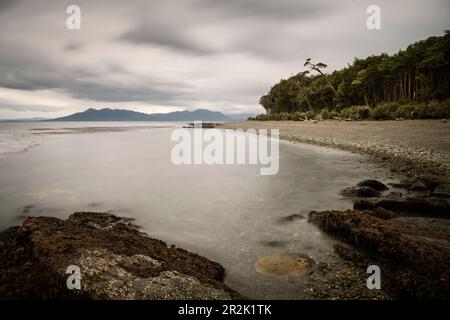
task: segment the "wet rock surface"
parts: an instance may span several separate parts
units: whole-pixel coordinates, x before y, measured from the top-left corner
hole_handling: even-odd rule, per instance
[[[374,211],[327,211],[310,213],[310,221],[317,225],[324,231],[353,246],[353,248],[337,251],[342,257],[364,268],[371,264],[378,264],[383,271],[383,282],[389,291],[402,298],[450,298],[450,220],[422,217],[378,217]]]
[[[274,255],[263,257],[258,260],[255,265],[256,270],[259,272],[270,276],[279,277],[291,278],[296,277],[310,269],[314,262],[313,260],[308,257],[302,255],[284,254]]]
[[[395,299],[399,298],[448,299],[450,295],[450,223],[449,216],[450,202],[445,193],[449,181],[441,177],[424,176],[402,181],[391,188],[382,182],[372,179],[365,180],[341,191],[341,195],[354,199],[354,210],[311,212],[308,219],[322,230],[338,239],[339,243],[322,260],[309,265],[301,263],[297,265],[296,260],[282,253],[260,258],[255,265],[257,271],[267,276],[290,279],[297,277],[305,277],[308,281],[303,298],[310,299]],[[372,265],[380,266],[381,272],[381,289],[370,290],[366,285],[368,277],[367,268]],[[280,218],[279,222],[289,222],[298,219],[298,214]],[[298,265],[300,271],[295,271]]]
[[[383,183],[377,180],[373,179],[369,179],[361,181],[356,185],[359,187],[369,187],[375,190],[379,191],[383,191],[388,190],[388,187]]]
[[[373,264],[380,266],[383,277],[383,286],[392,297],[403,298],[433,298],[448,299],[450,295],[450,219],[450,202],[446,194],[449,184],[447,178],[426,176],[401,181],[393,186],[403,191],[389,191],[383,188],[383,192],[379,197],[367,199],[355,199],[353,210],[339,211],[332,210],[319,212],[312,211],[309,216],[309,221],[319,226],[322,230],[348,244],[350,246],[336,245],[335,252],[342,258],[351,263],[349,269],[356,268],[355,274]],[[366,180],[352,189],[367,185]],[[350,197],[355,197],[355,193],[346,193]]]
[[[340,193],[344,196],[348,197],[363,198],[368,198],[381,197],[385,191],[390,189],[383,183],[377,180],[372,179],[368,179],[360,182],[355,186],[344,188]]]
[[[418,198],[396,199],[384,198],[386,199],[366,200],[359,200],[354,203],[354,210],[370,210],[381,207],[387,210],[395,211],[407,214],[411,214],[426,215],[432,217],[450,218],[450,199],[446,199],[430,197],[428,198]]]
[[[378,197],[382,194],[380,192],[370,187],[366,186],[359,186],[355,187],[350,187],[346,188],[341,191],[341,194],[348,197],[367,197],[365,198],[374,197]]]
[[[403,190],[401,191],[392,191],[381,182],[374,180],[365,180],[357,184],[357,187],[348,187],[341,191],[341,194],[348,197],[361,198],[372,198],[370,199],[357,199],[354,203],[353,210],[372,210],[378,208],[382,208],[389,211],[393,211],[409,215],[423,215],[431,217],[445,218],[449,218],[450,214],[450,199],[447,195],[450,189],[450,180],[443,177],[423,176],[425,177],[417,177],[413,179],[407,179],[391,185],[395,188]],[[377,190],[378,194],[370,191],[360,191],[361,186],[367,185],[368,183],[376,188],[383,189],[383,192]],[[379,183],[379,187],[375,186]]]
[[[21,227],[10,228],[0,233],[0,298],[5,299],[128,299],[224,299],[243,298],[238,293],[230,289],[222,282],[225,274],[222,266],[198,255],[173,246],[168,247],[164,242],[153,239],[141,232],[128,220],[104,213],[81,212],[72,214],[66,221],[50,217],[28,217]],[[81,273],[81,290],[68,290],[66,283],[68,276],[66,270],[69,265],[79,266]]]

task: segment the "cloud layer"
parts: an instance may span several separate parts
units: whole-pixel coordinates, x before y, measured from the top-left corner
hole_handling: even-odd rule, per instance
[[[0,27],[2,31],[0,42],[0,118],[44,116],[48,117],[64,115],[91,107],[109,107],[126,108],[146,112],[167,112],[186,109],[207,108],[227,113],[262,112],[258,98],[280,79],[301,71],[305,58],[313,57],[330,65],[328,71],[344,66],[355,57],[385,52],[392,53],[412,42],[434,35],[439,35],[449,28],[448,18],[450,11],[449,1],[443,0],[377,1],[382,11],[382,31],[369,31],[366,27],[366,8],[373,2],[362,0],[319,0],[313,1],[291,0],[230,0],[224,1],[202,0],[138,0],[122,1],[116,0],[76,1],[81,8],[81,30],[71,31],[66,28],[66,8],[75,1],[25,0],[0,0]]]

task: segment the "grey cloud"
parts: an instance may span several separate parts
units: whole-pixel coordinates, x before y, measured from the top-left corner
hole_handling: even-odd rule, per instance
[[[168,48],[178,53],[201,56],[223,54],[244,53],[273,59],[278,58],[285,58],[292,50],[292,45],[290,48],[282,36],[283,30],[277,29],[270,30],[269,28],[255,25],[247,26],[241,29],[236,27],[236,29],[230,28],[230,34],[236,33],[238,36],[229,43],[219,48],[213,48],[210,44],[207,39],[201,40],[197,39],[189,33],[189,28],[154,25],[144,25],[131,29],[124,34],[118,39],[138,44],[145,44]]]
[[[224,12],[235,17],[241,17],[250,18],[248,17],[260,18],[266,20],[273,20],[284,21],[304,19],[310,20],[318,16],[327,14],[333,11],[336,6],[334,2],[318,0],[314,1],[309,1],[287,0],[282,1],[266,0],[238,0],[216,1],[203,0],[198,4],[201,6],[208,6]]]
[[[214,52],[204,44],[198,42],[186,33],[186,29],[184,29],[180,26],[176,26],[165,23],[141,23],[140,25],[124,33],[119,39],[139,44],[152,44],[169,48],[179,51],[192,54],[209,54]]]
[[[11,89],[30,90],[34,90],[59,87],[57,68],[48,63],[46,59],[41,59],[41,57],[36,57],[32,48],[29,47],[22,44],[11,42],[0,43],[0,74],[2,75],[0,78],[0,86]]]
[[[127,102],[134,101],[159,103],[164,102],[164,104],[175,99],[179,99],[183,96],[182,92],[175,89],[161,89],[156,87],[134,87],[130,88],[116,85],[105,85],[86,82],[78,82],[72,86],[72,95],[74,98],[89,99],[97,101],[114,102]]]
[[[21,1],[19,0],[0,0],[0,11],[2,11],[8,9],[19,2]]]
[[[336,10],[337,5],[322,0],[307,2],[309,1],[287,0],[282,1],[266,0],[237,0],[219,1],[202,0],[186,2],[190,5],[182,7],[179,11],[169,11],[164,8],[154,8],[154,3],[151,9],[156,11],[151,20],[147,16],[143,16],[138,23],[121,35],[118,39],[138,44],[147,44],[165,47],[184,53],[202,55],[245,52],[271,58],[279,58],[283,56],[283,47],[273,45],[273,41],[285,45],[289,44],[279,40],[286,40],[283,34],[283,27],[292,23],[310,20],[321,15],[325,16]],[[219,26],[227,34],[210,34],[208,38],[199,39],[195,32],[197,29]],[[232,38],[230,42],[218,48],[211,47],[210,41],[214,38],[223,36]],[[161,13],[167,15],[162,18]],[[170,13],[170,18],[166,17]]]
[[[66,44],[63,49],[65,50],[63,51],[67,51],[67,52],[80,50],[83,46],[81,43],[75,42],[70,42]]]
[[[414,41],[442,33],[444,29],[450,29],[448,22],[449,0],[411,0],[407,3],[381,0],[383,27],[381,31],[369,32],[365,27],[366,7],[373,2],[369,0],[318,0],[314,1],[298,0],[121,0],[75,1],[82,9],[82,30],[78,32],[67,31],[64,24],[66,16],[65,9],[73,1],[38,0],[0,0],[0,26],[2,30],[0,41],[0,87],[32,91],[46,89],[66,93],[74,98],[113,103],[131,101],[144,102],[151,105],[189,106],[201,102],[213,106],[216,100],[228,106],[247,104],[256,106],[259,96],[277,81],[301,70],[304,59],[311,56],[330,65],[329,71],[336,67],[342,67],[356,56],[360,57],[385,51],[392,53]],[[160,51],[152,48],[168,48],[170,52]],[[138,69],[141,62],[146,73]],[[16,110],[27,107],[19,103]]]
[[[157,79],[147,79],[145,85],[129,87],[108,82],[100,78],[106,74],[78,68],[66,68],[64,63],[58,64],[41,54],[38,50],[19,44],[10,42],[0,46],[0,87],[12,89],[28,90],[56,89],[69,93],[73,98],[88,99],[98,101],[115,102],[134,101],[157,102],[179,99],[189,87],[182,83],[171,82]],[[106,72],[119,72],[125,74],[128,72],[122,67],[115,65],[109,65]]]
[[[54,107],[56,106],[51,107],[42,105],[35,105],[23,104],[11,103],[11,102],[4,99],[0,98],[0,109],[18,112],[26,112],[30,111],[37,112],[41,112],[50,113],[59,111],[63,111],[65,108],[61,106],[62,107]]]

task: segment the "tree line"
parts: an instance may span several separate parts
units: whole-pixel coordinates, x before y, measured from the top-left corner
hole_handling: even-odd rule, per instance
[[[435,105],[440,103],[444,115],[449,112],[450,84],[450,31],[447,30],[443,36],[433,36],[421,41],[416,42],[395,54],[391,55],[384,53],[363,58],[355,58],[352,64],[348,64],[345,68],[326,74],[323,70],[328,66],[321,62],[315,63],[309,57],[304,64],[305,70],[287,79],[283,79],[272,87],[269,92],[261,97],[259,102],[265,109],[268,115],[274,114],[307,112],[317,114],[324,111],[338,113],[356,106],[364,106],[370,109],[382,105],[396,105],[395,111],[399,105],[427,104],[431,102]]]

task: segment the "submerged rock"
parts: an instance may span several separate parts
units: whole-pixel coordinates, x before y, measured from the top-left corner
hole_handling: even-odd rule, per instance
[[[348,197],[367,197],[365,198],[372,197],[378,197],[382,194],[380,192],[376,190],[371,187],[365,186],[358,186],[356,187],[350,187],[346,188],[341,191],[341,194]]]
[[[313,260],[305,256],[300,255],[288,254],[284,254],[280,255],[276,255],[266,256],[261,258],[256,262],[255,267],[257,271],[266,275],[270,276],[291,278],[296,277],[300,275],[310,269],[313,264]]]
[[[428,175],[429,176],[424,176],[413,178],[405,179],[397,183],[393,183],[392,186],[397,188],[401,188],[412,191],[427,191],[431,192],[441,185],[449,184],[450,182],[448,178],[440,176]]]
[[[443,184],[447,184],[450,183],[449,179],[448,177],[440,176],[433,176],[429,175],[427,176],[423,176],[417,179],[420,181],[425,184],[430,191],[434,190],[437,187]]]
[[[292,214],[281,218],[280,217],[279,222],[284,223],[292,222],[296,220],[305,219],[304,215],[297,213],[296,214]]]
[[[281,248],[286,246],[288,242],[275,240],[273,241],[262,241],[261,244],[268,247],[277,248]]]
[[[128,220],[104,213],[81,212],[72,214],[66,221],[50,217],[28,217],[21,227],[10,228],[0,233],[0,299],[51,299],[78,298],[101,299],[222,299],[243,298],[223,284],[224,270],[222,266],[198,255],[173,246],[169,247],[162,241],[156,240],[141,232]],[[66,272],[69,265],[79,266],[81,274],[81,288],[72,290],[67,289],[66,281],[69,276]]]

